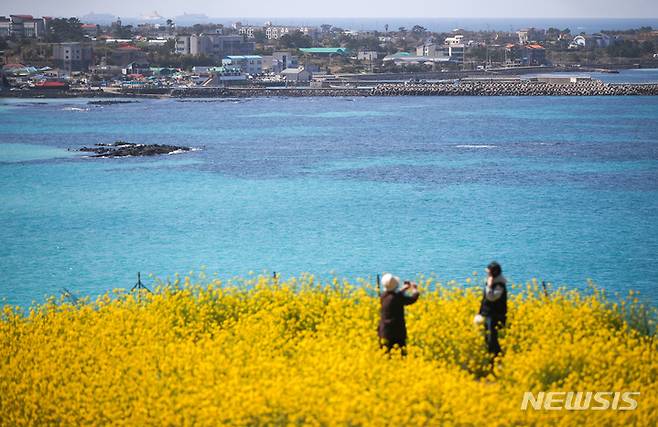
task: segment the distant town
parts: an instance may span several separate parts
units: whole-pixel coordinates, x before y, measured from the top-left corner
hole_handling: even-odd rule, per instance
[[[612,72],[619,68],[658,67],[658,30],[648,27],[592,33],[576,33],[568,28],[526,28],[515,31],[469,31],[457,28],[447,33],[432,32],[421,26],[390,28],[386,25],[379,31],[357,31],[326,24],[317,27],[276,25],[269,21],[256,26],[235,22],[230,26],[219,24],[178,25],[173,19],[125,25],[119,17],[109,24],[86,23],[76,18],[55,18],[16,14],[0,17],[0,61],[2,65],[2,88],[3,92],[40,90],[61,91],[79,90],[115,93],[183,88],[268,87],[347,87],[369,81],[392,81],[411,78],[436,80],[477,76],[504,76],[560,70],[596,70]]]

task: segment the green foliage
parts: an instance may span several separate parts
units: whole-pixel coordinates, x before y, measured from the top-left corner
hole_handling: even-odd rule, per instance
[[[427,30],[425,27],[418,25],[414,25],[411,30],[412,35],[417,39],[421,38],[426,34]]]
[[[551,27],[546,31],[546,35],[547,39],[551,40],[555,40],[560,36],[561,32],[558,28]]]
[[[652,54],[656,52],[656,50],[654,42],[647,40],[643,42],[642,42],[640,46],[640,48],[643,54]]]
[[[134,28],[131,25],[127,26],[118,26],[114,27],[112,34],[114,38],[121,39],[128,39],[132,38],[132,28]]]
[[[266,34],[265,32],[261,30],[256,30],[258,31],[254,31],[254,39],[256,43],[264,43],[267,41]]]
[[[83,31],[81,22],[75,16],[70,18],[56,18],[51,21],[49,25],[49,30],[46,38],[48,42],[52,42],[56,43],[61,42],[72,42],[84,40],[85,36]]]
[[[178,33],[179,34],[185,33],[190,34],[213,33],[219,30],[221,31],[224,28],[222,24],[195,24],[190,27],[177,27]]]
[[[377,37],[371,36],[372,37],[360,38],[350,37],[345,45],[348,48],[353,51],[361,50],[372,51],[377,51],[381,50],[379,40]]]
[[[300,31],[294,31],[279,38],[279,47],[284,48],[307,48],[312,46],[313,42],[311,38]]]
[[[603,30],[601,31],[602,33],[622,35],[635,35],[645,33],[649,33],[653,31],[653,28],[650,26],[642,26],[636,29],[618,30]]]
[[[612,57],[640,57],[642,53],[642,50],[638,42],[629,40],[623,40],[611,45],[606,48],[607,53]]]

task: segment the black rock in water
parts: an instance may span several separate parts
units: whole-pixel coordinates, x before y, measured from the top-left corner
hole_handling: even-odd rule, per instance
[[[91,105],[105,105],[124,104],[137,103],[140,101],[132,100],[96,100],[94,101],[90,101],[86,104]]]
[[[92,147],[82,147],[78,151],[95,153],[89,157],[116,157],[139,156],[150,156],[168,154],[175,152],[186,152],[192,149],[188,147],[159,144],[140,144],[118,141],[108,144],[100,143],[96,144]]]

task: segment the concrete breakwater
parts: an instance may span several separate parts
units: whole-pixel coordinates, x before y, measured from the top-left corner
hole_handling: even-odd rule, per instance
[[[218,88],[214,87],[170,88],[134,88],[111,92],[107,91],[86,91],[82,90],[56,91],[30,90],[0,92],[0,97],[53,98],[87,97],[94,98],[134,98],[163,97],[186,98],[243,98],[266,97],[319,97],[402,96],[629,96],[658,95],[658,84],[609,84],[596,80],[592,80],[569,83],[558,83],[523,80],[485,80],[483,81],[464,81],[425,83],[383,83],[361,87],[327,88],[292,87],[271,88],[257,87],[238,87]]]
[[[658,95],[658,84],[608,84],[598,81],[592,81],[572,83],[550,83],[530,81],[487,81],[483,82],[431,83],[417,84],[402,83],[398,84],[380,84],[373,88],[370,95],[375,96],[623,96]]]
[[[278,96],[297,97],[320,96],[477,96],[627,96],[658,95],[658,84],[608,84],[598,81],[591,81],[572,83],[551,83],[521,80],[521,81],[478,81],[438,83],[383,83],[371,87],[351,88],[211,88],[202,90],[194,89],[176,89],[172,91],[171,96],[178,97],[198,97],[202,96],[239,98],[246,97],[273,97]]]

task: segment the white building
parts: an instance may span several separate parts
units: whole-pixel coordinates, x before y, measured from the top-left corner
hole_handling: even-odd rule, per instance
[[[607,34],[596,33],[591,35],[579,35],[575,37],[572,41],[569,46],[570,49],[585,48],[589,49],[598,47],[603,48],[607,47],[614,43],[616,39],[607,35]]]
[[[448,37],[444,40],[444,44],[451,45],[458,45],[463,44],[463,40],[464,36],[462,35],[455,35],[452,37]]]
[[[266,38],[269,40],[276,40],[280,38],[284,35],[289,33],[291,31],[290,27],[282,26],[268,26],[265,30]]]
[[[205,55],[209,56],[213,53],[212,50],[213,45],[212,40],[207,36],[202,34],[200,35],[194,35],[190,36],[189,41],[189,55]]]
[[[357,59],[363,61],[373,61],[377,59],[379,55],[377,51],[359,51],[357,54]]]
[[[165,46],[168,41],[167,39],[163,38],[157,38],[155,39],[149,39],[146,43],[150,46]]]
[[[212,33],[208,34],[203,34],[187,36],[176,36],[175,52],[184,55],[200,55],[211,56],[219,59],[227,55],[250,55],[255,49],[255,42],[245,41],[245,36],[235,35],[225,35],[217,33]]]
[[[307,82],[311,80],[312,74],[308,71],[301,67],[295,68],[288,68],[282,71],[280,74],[286,81],[299,82]]]
[[[10,15],[9,18],[0,15],[0,37],[37,38],[42,38],[46,36],[50,19],[45,17],[41,18],[35,18],[30,15]]]
[[[68,42],[64,43],[58,43],[53,45],[53,60],[56,66],[68,72],[79,71],[87,71],[92,62],[93,58],[93,50],[91,44],[89,44],[78,42]]]
[[[272,55],[263,57],[263,71],[278,74],[283,70],[287,68],[295,68],[299,66],[299,60],[297,56],[293,54],[289,51],[275,51]]]
[[[222,87],[227,85],[244,83],[247,79],[245,74],[240,71],[240,69],[231,67],[209,67],[207,71],[210,77],[206,79],[201,85],[205,87]],[[202,77],[200,80],[204,80]]]
[[[239,68],[242,72],[253,75],[262,73],[262,57],[258,55],[230,55],[222,59],[222,65],[225,67]]]
[[[447,55],[450,59],[450,61],[455,62],[462,63],[464,62],[465,48],[465,44],[454,44],[447,46]]]
[[[519,44],[523,45],[544,40],[545,36],[544,30],[540,30],[535,28],[525,28],[517,31],[518,41],[519,39]]]
[[[297,31],[301,32],[305,35],[315,38],[317,34],[317,29],[313,27],[303,26],[298,27],[284,26],[276,26],[266,23],[265,32],[267,40],[276,40],[287,34]]]
[[[236,29],[238,30],[238,34],[242,35],[249,39],[251,39],[255,38],[255,32],[259,31],[263,31],[263,27],[253,26],[240,26],[240,27]]]
[[[464,59],[465,45],[461,43],[454,43],[454,39],[442,45],[431,43],[427,43],[416,47],[416,56],[419,57],[435,58],[437,59],[461,63]],[[460,38],[456,40],[462,40]]]
[[[434,43],[425,43],[416,47],[416,56],[432,57],[443,56],[443,51],[442,47]]]
[[[190,36],[178,36],[176,37],[175,46],[175,53],[183,55],[189,55],[190,53]]]

